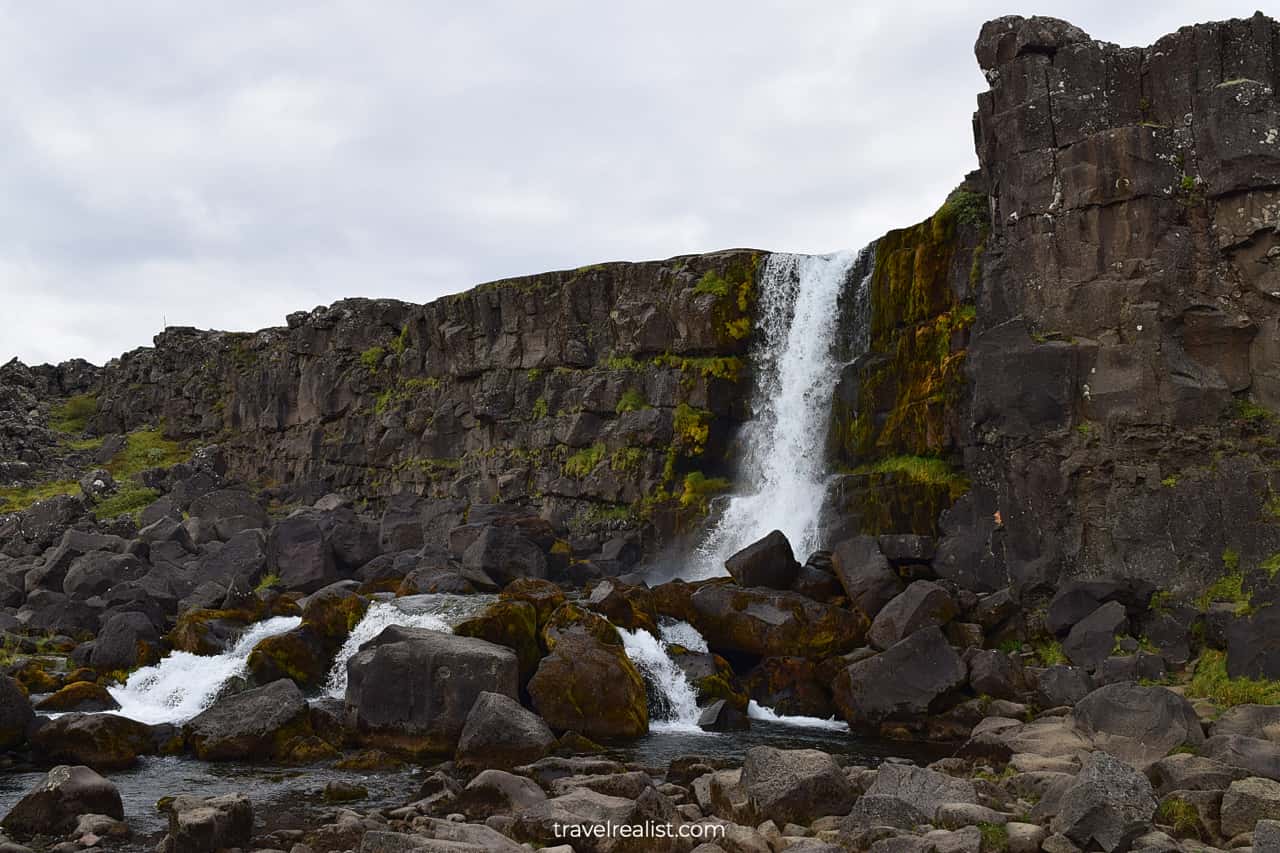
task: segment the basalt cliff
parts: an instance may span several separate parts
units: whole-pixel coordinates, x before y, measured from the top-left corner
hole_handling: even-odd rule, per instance
[[[408,760],[432,770],[408,805],[331,811],[304,828],[257,822],[245,796],[167,798],[167,849],[516,849],[560,843],[555,826],[637,822],[733,827],[721,850],[1202,850],[1280,845],[1280,620],[1280,73],[1280,24],[1261,15],[1186,27],[1144,48],[1118,48],[1057,19],[1004,17],[983,25],[974,50],[987,81],[972,122],[978,165],[924,222],[888,232],[851,261],[834,307],[833,364],[813,449],[829,478],[813,554],[763,527],[710,578],[681,571],[745,483],[763,400],[769,251],[742,249],[642,263],[609,263],[488,283],[424,305],[360,297],[288,316],[285,326],[249,333],[173,328],[107,364],[3,365],[0,382],[0,759],[16,770],[58,764],[0,822],[17,839],[100,838],[127,812],[106,773],[157,755],[388,773]],[[949,756],[924,767],[755,745],[737,759],[681,756],[659,768],[599,753],[650,735],[654,719],[730,734],[770,716],[837,718],[851,737],[944,742]],[[224,680],[156,698],[186,652],[230,666]],[[634,846],[612,839],[573,850],[692,849],[686,842]]]

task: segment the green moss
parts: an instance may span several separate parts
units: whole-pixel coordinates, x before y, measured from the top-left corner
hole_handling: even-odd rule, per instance
[[[897,455],[882,459],[856,469],[852,473],[901,473],[911,482],[929,485],[946,486],[952,493],[953,499],[969,489],[969,481],[945,460],[935,457]]]
[[[1188,837],[1192,836],[1199,838],[1200,833],[1199,828],[1200,822],[1199,813],[1194,805],[1175,796],[1166,799],[1161,803],[1156,814],[1157,822],[1172,827],[1175,837]]]
[[[255,587],[255,592],[262,592],[273,589],[281,584],[281,577],[275,573],[268,573],[263,575]]]
[[[605,360],[604,365],[608,370],[617,371],[638,371],[644,368],[644,363],[630,356],[611,356]]]
[[[607,449],[603,443],[597,443],[587,448],[584,448],[574,453],[567,458],[562,466],[562,470],[565,475],[577,479],[581,479],[589,475],[599,465]]]
[[[1008,848],[1009,838],[1008,828],[1003,824],[985,823],[976,824],[981,836],[981,850],[985,853],[1002,853]]]
[[[615,410],[617,414],[632,411],[637,411],[648,407],[648,404],[641,392],[635,389],[628,388],[621,396]]]
[[[98,402],[96,396],[92,394],[80,394],[68,398],[50,412],[49,423],[50,428],[56,431],[69,433],[76,432],[81,432],[87,427],[89,420],[98,412]]]
[[[1222,555],[1224,573],[1207,588],[1198,598],[1196,602],[1200,610],[1207,610],[1214,602],[1223,602],[1234,604],[1236,615],[1247,615],[1251,610],[1252,593],[1244,590],[1244,576],[1240,566],[1240,559],[1238,553],[1232,549],[1225,549]]]
[[[1051,666],[1068,663],[1067,657],[1063,651],[1061,643],[1055,640],[1042,640],[1032,643],[1033,650],[1043,666]]]
[[[731,482],[724,478],[707,478],[701,471],[693,471],[686,475],[683,484],[683,489],[679,499],[680,507],[687,509],[694,509],[701,514],[705,514],[711,497],[726,490],[731,486]]]
[[[695,286],[694,292],[698,294],[707,294],[719,297],[726,297],[733,291],[730,282],[713,270],[705,273]]]
[[[1246,398],[1235,399],[1233,404],[1234,418],[1254,425],[1261,426],[1271,421],[1277,416],[1268,409]]]
[[[1178,482],[1178,477],[1175,475],[1169,475],[1161,480],[1161,485],[1166,488],[1175,488]]]
[[[28,508],[38,502],[56,496],[80,493],[77,481],[55,481],[29,486],[0,488],[0,512],[18,512]]]
[[[644,450],[639,447],[624,447],[617,450],[611,455],[610,462],[611,469],[618,472],[631,473],[638,471],[644,457]]]
[[[190,459],[190,452],[182,443],[165,438],[159,429],[153,428],[134,431],[127,435],[125,447],[108,461],[104,467],[118,480],[122,480],[149,468],[168,467]]]
[[[377,371],[386,355],[386,350],[383,346],[375,345],[362,352],[359,357],[362,365],[371,372]]]
[[[711,412],[699,409],[682,402],[678,405],[673,414],[673,428],[675,444],[688,457],[700,456],[704,450],[710,433]]]
[[[940,214],[952,216],[959,223],[974,227],[987,228],[990,224],[990,206],[987,196],[981,193],[962,190],[955,190],[947,199]]]
[[[408,347],[410,336],[410,326],[407,324],[401,328],[400,333],[387,345],[390,351],[398,356],[402,354]]]
[[[80,439],[68,440],[63,443],[69,449],[75,451],[84,451],[95,450],[101,447],[105,441],[105,437],[92,437]]]
[[[744,365],[741,359],[735,356],[719,357],[688,357],[665,354],[655,358],[654,362],[660,366],[678,369],[683,373],[698,374],[705,378],[713,378],[731,382],[738,382]]]
[[[535,401],[531,409],[531,420],[540,420],[546,417],[548,413],[548,403],[545,397],[538,397]]]
[[[1246,678],[1232,678],[1228,676],[1225,653],[1214,650],[1205,650],[1196,664],[1192,679],[1187,689],[1187,696],[1209,699],[1222,708],[1245,704],[1273,705],[1280,704],[1280,682]]]
[[[1274,579],[1280,571],[1280,551],[1263,560],[1260,564],[1260,569],[1266,572],[1269,578]]]
[[[92,513],[97,520],[111,519],[123,515],[131,515],[136,522],[140,512],[160,497],[160,493],[154,489],[142,486],[130,480],[120,484],[116,493],[102,500],[94,506]]]

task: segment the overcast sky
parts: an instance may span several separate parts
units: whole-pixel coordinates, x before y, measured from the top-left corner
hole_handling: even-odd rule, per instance
[[[1104,41],[1144,45],[1186,23],[1252,14],[1254,6],[1235,2],[878,2],[554,2],[125,2],[0,0],[0,363],[15,354],[31,364],[81,356],[98,363],[150,341],[163,324],[244,330],[282,324],[285,314],[353,295],[422,301],[496,278],[611,260],[639,260],[739,246],[809,253],[854,247],[930,214],[975,162],[970,123],[976,93],[986,88],[971,52],[981,22],[1001,14],[1048,14],[1066,18]]]

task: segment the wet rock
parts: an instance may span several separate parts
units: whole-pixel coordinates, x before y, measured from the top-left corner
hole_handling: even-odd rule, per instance
[[[615,580],[606,579],[597,583],[591,588],[587,601],[587,606],[607,617],[615,626],[629,630],[646,630],[657,634],[657,617],[652,594],[646,587],[628,584]]]
[[[456,760],[460,765],[493,768],[509,768],[533,762],[549,754],[557,742],[550,729],[542,719],[524,708],[514,699],[498,693],[482,692],[476,700],[467,716],[457,747]]]
[[[539,626],[545,622],[549,617],[565,600],[564,591],[550,581],[534,578],[521,578],[513,581],[501,590],[500,599],[507,600],[523,601],[533,605]]]
[[[76,827],[80,814],[102,814],[121,821],[124,816],[121,798],[116,786],[88,767],[59,765],[52,769],[0,819],[0,825],[7,831],[22,835],[64,835]]]
[[[1104,686],[1092,692],[1076,705],[1071,716],[1074,726],[1098,748],[1137,766],[1144,766],[1167,755],[1174,748],[1183,745],[1197,747],[1204,742],[1204,735],[1195,711],[1185,698],[1163,687],[1143,686],[1128,681]]]
[[[0,750],[14,749],[26,741],[27,733],[36,718],[26,693],[13,678],[0,674]]]
[[[913,582],[900,594],[887,603],[876,616],[866,636],[876,648],[886,649],[917,631],[931,627],[940,627],[948,623],[957,613],[955,602],[947,592],[935,582],[921,580]]]
[[[1064,791],[1051,827],[1084,849],[1094,844],[1103,851],[1123,850],[1149,827],[1157,804],[1148,780],[1122,761],[1104,752],[1092,753],[1080,772]]]
[[[213,761],[260,760],[265,756],[284,757],[293,738],[311,735],[308,706],[299,688],[292,681],[284,679],[247,691],[221,698],[185,725],[185,735],[189,748],[200,760]]]
[[[833,697],[842,715],[851,726],[863,729],[873,727],[888,719],[918,716],[927,712],[933,702],[966,682],[967,671],[965,665],[937,628],[926,628],[874,656],[849,665],[838,674],[833,685]]]
[[[68,684],[54,693],[39,701],[36,706],[37,710],[48,712],[96,712],[117,710],[120,706],[105,688],[93,682],[77,681]]]
[[[105,623],[95,642],[89,661],[91,666],[102,672],[127,671],[156,663],[160,657],[160,637],[151,619],[139,612],[123,612],[112,615]]]
[[[521,684],[526,684],[536,669],[542,657],[542,651],[539,641],[537,612],[534,605],[525,601],[509,599],[495,602],[479,615],[460,623],[454,627],[454,633],[460,636],[473,637],[506,647],[515,653],[518,661]]]
[[[348,681],[345,699],[347,710],[359,737],[368,745],[419,755],[452,753],[463,730],[469,712],[482,692],[493,692],[514,698],[518,690],[518,663],[515,655],[507,648],[473,638],[460,637],[429,630],[392,626],[364,645],[347,663]]]
[[[792,657],[770,657],[764,659],[745,676],[743,684],[752,699],[782,715],[795,715],[828,718],[834,716],[836,710],[828,687],[830,679],[824,679],[819,671],[820,664],[806,658]]]
[[[741,780],[751,809],[758,820],[771,819],[777,822],[809,823],[821,816],[847,814],[858,794],[841,769],[827,753],[812,749],[784,750],[760,745],[747,750],[743,764]]]
[[[68,713],[47,721],[35,731],[31,739],[34,751],[46,760],[52,762],[71,762],[89,766],[97,770],[111,770],[132,766],[139,756],[156,751],[151,726],[115,714],[103,713]]]
[[[745,589],[723,584],[702,586],[691,598],[692,613],[690,620],[706,639],[712,649],[719,652],[741,652],[763,656],[795,656],[820,658],[849,651],[859,645],[865,635],[868,623],[861,614],[817,602],[794,593],[760,588]]]
[[[833,570],[845,591],[852,606],[858,609],[870,619],[874,618],[886,604],[903,591],[905,585],[891,567],[888,560],[880,550],[877,540],[869,536],[861,536],[838,543],[832,552]]]
[[[717,732],[744,730],[750,728],[750,721],[745,712],[723,699],[719,699],[710,703],[701,711],[698,721],[698,725],[702,730]]]
[[[576,731],[591,738],[638,737],[648,732],[647,696],[643,680],[620,645],[607,645],[579,632],[562,635],[549,655],[542,660],[528,685],[528,691],[535,709],[553,729]]]
[[[767,587],[780,590],[789,589],[797,577],[800,567],[794,556],[790,543],[780,531],[774,530],[764,537],[730,556],[725,562],[725,568],[739,585],[745,587]]]
[[[244,794],[232,793],[213,797],[202,797],[184,794],[174,797],[167,805],[169,824],[168,834],[162,841],[159,849],[164,853],[206,853],[247,846],[253,835],[253,807]]]

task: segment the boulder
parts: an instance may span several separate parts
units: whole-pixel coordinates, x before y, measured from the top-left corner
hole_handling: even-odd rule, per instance
[[[535,578],[521,578],[513,581],[503,588],[499,595],[500,599],[522,601],[533,605],[539,625],[543,624],[549,617],[565,600],[564,592],[555,584],[547,580]]]
[[[999,650],[974,649],[965,656],[969,671],[969,683],[976,693],[998,699],[1015,700],[1021,696],[1023,678],[1020,663],[1015,663],[1015,659],[1008,654]]]
[[[790,543],[781,531],[775,530],[764,537],[730,556],[725,562],[725,568],[739,585],[745,587],[766,587],[782,590],[789,589],[796,578],[800,567],[794,556]]]
[[[119,612],[108,618],[96,639],[89,660],[91,666],[101,672],[128,671],[156,663],[160,657],[160,636],[150,618],[141,612]]]
[[[458,742],[456,758],[459,765],[492,768],[510,768],[535,761],[549,754],[555,746],[556,740],[547,724],[538,716],[527,710],[511,697],[494,692],[481,692],[468,714]]]
[[[925,628],[945,625],[957,614],[957,607],[949,593],[938,584],[925,580],[914,582],[882,608],[871,624],[867,637],[876,648],[886,649],[910,635]]]
[[[1065,836],[1081,848],[1089,850],[1093,844],[1103,851],[1127,850],[1132,841],[1149,828],[1157,805],[1150,782],[1129,765],[1105,752],[1095,752],[1087,760],[1079,773],[1064,789],[1051,824],[1052,830]]]
[[[1234,781],[1248,776],[1247,771],[1210,759],[1185,753],[1175,753],[1155,762],[1147,768],[1146,774],[1160,796],[1175,791],[1222,791]]]
[[[31,739],[34,752],[47,762],[72,762],[99,770],[121,769],[132,766],[140,755],[150,754],[155,751],[155,743],[150,726],[119,715],[107,713],[66,713],[46,722],[36,730]]]
[[[711,649],[720,652],[741,652],[765,657],[790,655],[813,658],[823,658],[849,651],[862,643],[868,623],[862,614],[814,601],[792,592],[758,588],[744,589],[724,584],[710,584],[700,588],[691,598],[691,623],[702,633]]]
[[[1061,664],[1048,667],[1040,673],[1036,686],[1039,699],[1044,707],[1070,706],[1075,704],[1095,689],[1093,680],[1085,669]]]
[[[698,727],[704,731],[720,732],[750,729],[750,721],[745,712],[741,709],[723,699],[718,699],[705,706],[699,714]]]
[[[965,683],[967,672],[965,665],[937,627],[919,631],[877,655],[857,661],[841,670],[833,684],[833,698],[843,717],[854,727],[861,729],[873,728],[887,719],[918,716],[927,713],[934,702]]]
[[[1250,777],[1232,782],[1223,795],[1220,809],[1221,831],[1224,838],[1231,838],[1241,833],[1252,831],[1259,820],[1280,820],[1280,782],[1258,777]]]
[[[1139,685],[1131,682],[1121,682],[1104,686],[1090,693],[1075,706],[1070,717],[1076,729],[1091,740],[1095,747],[1140,767],[1162,758],[1178,746],[1200,747],[1205,738],[1195,710],[1185,698],[1163,687]]]
[[[216,582],[224,588],[234,584],[252,588],[260,581],[266,571],[268,559],[266,536],[261,529],[251,528],[236,533],[219,547],[208,547],[199,557],[195,574],[198,578]]]
[[[22,745],[26,740],[28,732],[35,720],[35,714],[26,693],[14,679],[6,675],[0,675],[0,751],[12,749]]]
[[[506,647],[516,654],[521,684],[525,684],[536,669],[542,657],[542,649],[539,642],[537,612],[533,604],[518,600],[500,600],[490,605],[484,612],[460,623],[454,627],[454,633],[459,636],[474,637]]]
[[[168,802],[164,810],[168,812],[168,833],[159,846],[160,853],[209,853],[248,846],[253,834],[253,807],[248,797],[239,792],[210,797],[182,794]]]
[[[629,630],[646,630],[657,635],[657,616],[652,593],[647,587],[624,583],[618,580],[606,579],[595,584],[591,589],[586,603],[591,609],[604,615],[617,627]]]
[[[298,686],[287,678],[254,689],[222,698],[186,724],[184,732],[188,746],[199,759],[209,761],[242,760],[260,760],[268,756],[281,758],[288,754],[288,747],[293,738],[309,736],[311,732],[307,702]]]
[[[781,824],[787,822],[807,825],[819,817],[847,814],[857,797],[857,792],[834,759],[827,753],[811,749],[784,750],[766,746],[757,746],[747,750],[743,764],[741,781],[746,791],[750,807],[757,821],[769,819]]]
[[[331,542],[318,514],[310,510],[300,510],[272,526],[267,542],[269,570],[280,578],[280,586],[286,590],[312,593],[339,580],[337,567]]]
[[[528,685],[528,691],[535,709],[553,729],[577,732],[590,738],[638,737],[648,732],[648,710],[646,689],[642,678],[620,645],[607,645],[581,633],[569,633],[561,637],[550,654],[543,659]]]
[[[269,520],[266,511],[249,492],[239,489],[218,489],[201,495],[192,500],[188,510],[189,515],[212,527],[218,539],[227,540],[243,530],[265,528]]]
[[[75,559],[68,569],[62,585],[64,593],[74,599],[81,600],[97,595],[102,595],[114,586],[141,578],[151,567],[131,553],[117,553],[109,551],[90,551]]]
[[[1121,604],[1129,615],[1137,615],[1145,611],[1154,589],[1148,582],[1134,579],[1103,579],[1099,580],[1069,580],[1061,584],[1050,602],[1046,612],[1045,621],[1047,629],[1059,636],[1067,634],[1073,627],[1107,603],[1114,602]]]
[[[1232,678],[1243,677],[1267,680],[1280,679],[1280,608],[1263,605],[1244,617],[1233,619],[1227,626],[1227,673]]]
[[[876,772],[875,780],[865,792],[865,796],[879,798],[885,801],[895,800],[909,805],[920,813],[928,821],[935,820],[940,806],[949,803],[979,804],[973,783],[966,779],[957,778],[932,770],[905,764],[883,764]]]
[[[105,688],[96,683],[87,681],[77,681],[68,684],[52,694],[39,701],[35,709],[46,712],[97,712],[117,710],[120,706]]]
[[[1269,740],[1280,743],[1280,706],[1272,705],[1243,704],[1226,709],[1212,725],[1211,733],[1215,736],[1224,735],[1238,735]]]
[[[1268,740],[1237,735],[1215,735],[1205,740],[1200,750],[1202,756],[1245,771],[1252,775],[1280,781],[1280,745]]]
[[[59,765],[53,768],[0,819],[0,826],[10,832],[27,836],[40,834],[54,836],[66,834],[75,828],[81,814],[100,814],[119,820],[124,817],[122,800],[116,786],[88,767]]]
[[[1112,653],[1117,635],[1127,632],[1128,618],[1124,605],[1115,600],[1101,606],[1071,628],[1062,645],[1063,651],[1072,664],[1094,670]]]
[[[519,685],[518,661],[512,650],[482,640],[423,629],[390,626],[360,648],[347,663],[348,678],[345,698],[348,715],[359,736],[368,745],[419,755],[452,753],[464,728],[469,711],[483,692],[494,692],[515,699]]]
[[[478,819],[482,819],[494,814],[509,814],[518,812],[544,802],[548,796],[537,783],[531,779],[498,769],[488,769],[479,773],[463,790],[457,798],[456,806],[465,813]]]
[[[547,574],[547,559],[545,553],[538,543],[522,534],[519,528],[505,525],[491,525],[483,528],[478,537],[462,552],[462,565],[466,569],[482,572],[500,586],[504,586],[519,578],[545,578]]]
[[[301,687],[315,687],[324,683],[328,677],[334,650],[332,645],[306,624],[292,630],[264,638],[253,647],[247,660],[247,666],[255,683],[261,685],[282,679],[290,679]]]
[[[851,604],[870,619],[875,617],[886,604],[903,591],[904,585],[901,579],[893,570],[888,560],[882,553],[875,537],[859,536],[837,544],[832,553],[833,569]]]
[[[745,675],[742,683],[752,699],[779,714],[828,718],[834,716],[836,709],[831,697],[829,676],[824,679],[825,665],[806,658],[792,657],[771,657],[763,659]]]

